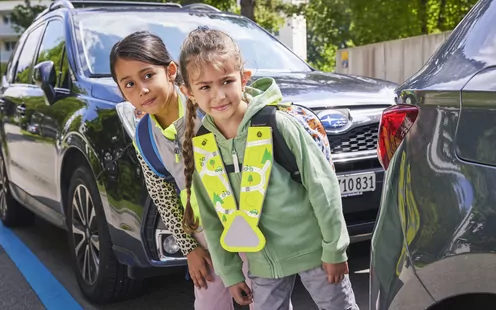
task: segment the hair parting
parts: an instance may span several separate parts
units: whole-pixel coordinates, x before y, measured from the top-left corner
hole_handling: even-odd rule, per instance
[[[197,117],[196,112],[197,107],[190,98],[187,101],[186,128],[185,137],[183,145],[183,154],[185,166],[184,170],[186,186],[187,198],[183,221],[183,226],[186,232],[191,233],[196,231],[199,225],[198,220],[195,216],[191,204],[191,191],[192,179],[195,167],[193,147],[192,140],[195,133],[194,120]]]
[[[115,65],[119,59],[123,59],[139,61],[149,64],[166,67],[170,65],[170,63],[174,61],[164,43],[160,37],[147,31],[138,31],[128,35],[112,47],[109,57],[111,76],[117,84],[117,78],[115,70]],[[180,73],[178,71],[175,81],[177,85],[182,85],[182,78]]]
[[[243,73],[243,61],[240,48],[233,38],[224,32],[206,27],[201,27],[191,31],[183,43],[181,48],[180,59],[180,69],[185,85],[190,89],[190,73],[194,71],[195,73],[200,74],[205,66],[208,64],[215,66],[217,68],[222,68],[227,60],[234,60],[238,69]]]

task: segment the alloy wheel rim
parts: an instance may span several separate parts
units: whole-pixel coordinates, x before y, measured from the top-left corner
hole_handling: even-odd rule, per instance
[[[72,201],[72,228],[76,260],[83,279],[87,284],[92,285],[95,283],[99,272],[100,252],[99,239],[94,205],[88,190],[84,185],[78,185],[74,193]]]
[[[5,218],[7,214],[8,209],[7,200],[8,186],[8,182],[4,164],[3,159],[4,158],[0,157],[0,208],[0,217]]]

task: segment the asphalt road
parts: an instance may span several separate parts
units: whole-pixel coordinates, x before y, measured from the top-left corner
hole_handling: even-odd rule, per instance
[[[194,299],[192,283],[184,279],[184,272],[178,271],[169,275],[148,279],[145,283],[145,289],[142,296],[133,300],[101,306],[96,306],[87,302],[81,294],[70,266],[69,249],[66,240],[66,235],[64,231],[53,226],[38,217],[34,226],[13,229],[15,233],[19,238],[48,269],[53,275],[81,305],[85,309],[192,309]],[[351,246],[350,259],[349,263],[352,283],[360,309],[368,310],[368,284],[369,242],[363,242]],[[16,305],[16,309],[39,309],[41,304],[31,307],[25,304],[26,294],[30,294],[26,287],[27,283],[22,282],[22,275],[15,272],[12,262],[1,260],[6,254],[0,251],[0,270],[13,270],[8,278],[22,284],[20,289],[15,295],[2,288],[10,287],[5,281],[7,277],[0,277],[0,299],[9,298],[11,305]],[[292,300],[295,310],[301,309],[310,310],[317,309],[299,280],[295,287]],[[20,299],[16,302],[13,298]]]

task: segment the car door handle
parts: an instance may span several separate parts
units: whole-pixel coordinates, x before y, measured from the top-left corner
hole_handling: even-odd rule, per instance
[[[17,108],[17,110],[23,117],[25,114],[26,107],[24,103],[20,104]]]

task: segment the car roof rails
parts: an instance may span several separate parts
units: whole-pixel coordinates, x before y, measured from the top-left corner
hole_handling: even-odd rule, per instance
[[[186,9],[197,10],[201,10],[217,12],[221,12],[222,11],[213,6],[207,4],[201,3],[192,3],[194,4],[189,4],[182,6],[182,7]]]
[[[112,1],[106,0],[108,1],[100,0],[79,0],[73,1],[61,0],[69,2],[73,5],[73,8],[80,7],[97,7],[120,6],[146,6],[169,7],[175,7],[180,8],[182,7],[179,3],[161,2],[150,2],[128,1]]]
[[[182,8],[181,4],[166,2],[168,3],[158,2],[149,2],[127,1],[114,1],[106,0],[108,1],[98,0],[78,0],[74,1],[64,0],[56,0],[46,9],[39,14],[35,19],[36,20],[47,13],[55,10],[61,8],[73,9],[77,8],[90,7],[99,7],[122,6],[142,6],[171,7]]]

